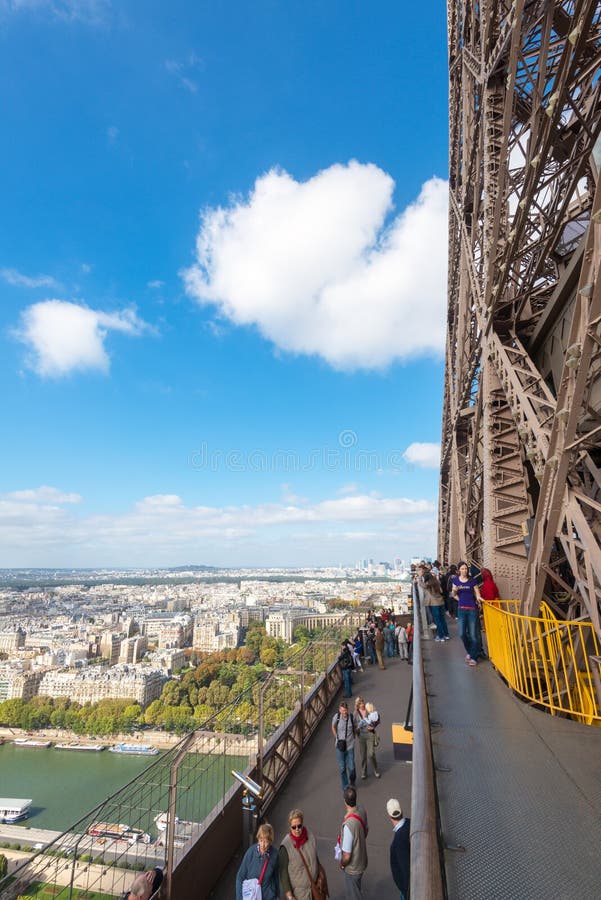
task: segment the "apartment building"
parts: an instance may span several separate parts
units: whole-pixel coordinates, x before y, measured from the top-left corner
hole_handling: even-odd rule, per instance
[[[166,676],[161,670],[151,667],[118,665],[108,668],[93,667],[76,673],[60,671],[47,672],[40,682],[39,693],[53,697],[66,696],[80,704],[97,702],[104,699],[131,699],[144,707],[160,696]]]

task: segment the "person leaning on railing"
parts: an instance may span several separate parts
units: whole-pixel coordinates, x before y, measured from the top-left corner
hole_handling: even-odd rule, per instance
[[[136,876],[130,889],[121,896],[121,900],[149,900],[162,884],[163,878],[163,870],[159,867],[154,868]]]

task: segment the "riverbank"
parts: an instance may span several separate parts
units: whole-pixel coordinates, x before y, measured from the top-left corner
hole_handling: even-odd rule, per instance
[[[4,738],[7,743],[19,739],[28,738],[56,743],[91,743],[102,744],[108,748],[122,742],[139,745],[147,745],[162,751],[167,751],[174,747],[182,740],[182,736],[157,730],[145,730],[106,736],[81,735],[69,730],[48,728],[30,733],[18,728],[0,727],[0,739]],[[231,756],[250,755],[256,753],[257,743],[256,737],[249,738],[239,735],[199,731],[194,746],[201,752],[216,752]]]

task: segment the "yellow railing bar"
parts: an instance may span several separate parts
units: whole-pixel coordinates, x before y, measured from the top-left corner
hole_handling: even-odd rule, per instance
[[[497,600],[492,603],[484,603],[483,608],[489,656],[493,664],[514,691],[529,701],[545,707],[553,715],[569,716],[583,723],[601,726],[601,704],[595,688],[595,675],[598,683],[601,672],[599,641],[591,623],[558,619],[552,609],[543,601],[540,617],[526,616],[519,613],[519,600]]]

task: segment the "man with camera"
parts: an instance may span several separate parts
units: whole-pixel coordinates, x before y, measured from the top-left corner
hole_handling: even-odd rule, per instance
[[[332,718],[332,732],[335,739],[336,756],[341,777],[342,789],[345,790],[348,785],[354,786],[356,779],[354,748],[356,727],[353,714],[349,713],[347,701],[341,701],[338,712]]]

